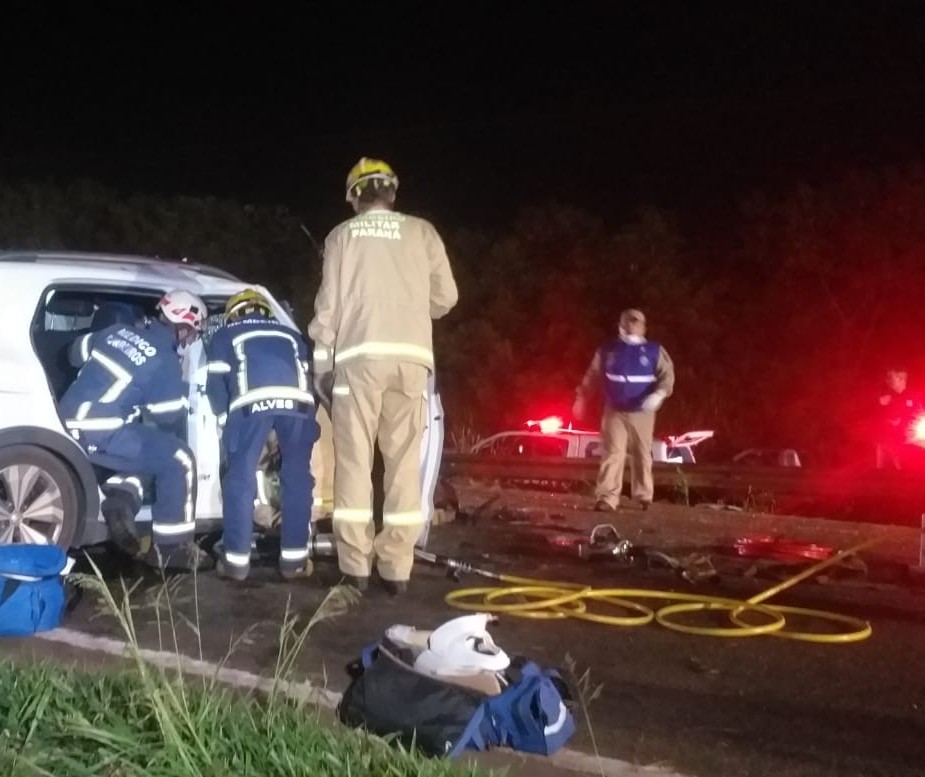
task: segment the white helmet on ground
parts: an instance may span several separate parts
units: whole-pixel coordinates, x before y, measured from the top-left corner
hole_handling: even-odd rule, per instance
[[[201,331],[208,310],[200,297],[186,290],[177,289],[167,293],[162,297],[157,306],[157,311],[169,322],[176,325],[185,325],[191,327],[198,332]]]
[[[432,632],[428,640],[428,647],[415,660],[414,669],[433,675],[460,675],[482,672],[501,672],[510,665],[510,657],[494,643],[486,628],[493,616],[485,612],[451,619]]]

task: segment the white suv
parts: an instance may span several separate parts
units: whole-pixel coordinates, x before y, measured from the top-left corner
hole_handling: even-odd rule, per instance
[[[260,285],[249,284],[215,267],[143,257],[62,252],[0,252],[0,275],[4,288],[4,303],[0,308],[0,543],[53,543],[64,548],[106,541],[108,533],[100,512],[99,482],[108,474],[96,470],[65,429],[55,404],[78,373],[68,362],[67,349],[76,338],[93,329],[93,313],[105,302],[128,302],[150,314],[163,293],[181,287],[201,296],[211,312],[202,339],[184,353],[184,378],[188,381],[190,406],[186,441],[196,455],[198,476],[196,511],[198,530],[209,530],[221,517],[219,429],[205,392],[207,373],[205,343],[221,322],[226,299],[246,287],[256,288],[265,294],[279,320],[297,329],[289,310]],[[423,504],[433,495],[442,443],[442,417],[437,396],[431,391],[431,410],[423,465]],[[146,503],[137,519],[139,523],[151,522],[150,508]],[[313,468],[322,463],[314,456]]]

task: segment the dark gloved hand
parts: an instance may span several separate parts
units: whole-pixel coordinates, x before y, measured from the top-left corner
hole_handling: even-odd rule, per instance
[[[321,374],[316,374],[314,378],[314,388],[317,399],[330,416],[333,395],[334,375],[333,371],[329,371]]]

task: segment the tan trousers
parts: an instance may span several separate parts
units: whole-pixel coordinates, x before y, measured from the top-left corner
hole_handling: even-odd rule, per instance
[[[410,579],[414,558],[414,545],[423,528],[424,520],[421,509],[421,445],[426,416],[426,392],[428,369],[421,365],[383,360],[369,360],[336,367],[332,403],[332,420],[335,458],[333,527],[337,545],[340,570],[344,574],[363,577],[371,575],[374,559],[383,580],[404,581]],[[382,531],[376,536],[373,521],[371,476],[375,443],[377,438],[384,462],[384,498]]]
[[[652,446],[655,416],[655,412],[622,412],[605,407],[601,427],[603,449],[596,490],[596,498],[614,507],[618,506],[623,484],[625,461],[629,457],[631,473],[631,493],[633,498],[642,501],[651,502],[654,494],[652,471]]]
[[[319,437],[312,449],[311,464],[311,471],[315,482],[313,494],[312,520],[316,521],[332,513],[333,507],[334,454],[332,424],[327,411],[319,404],[316,409],[316,420],[319,426]]]

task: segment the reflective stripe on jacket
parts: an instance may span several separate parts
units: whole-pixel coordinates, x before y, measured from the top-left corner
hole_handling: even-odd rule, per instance
[[[158,425],[169,426],[185,418],[188,411],[187,388],[182,379],[181,367],[173,334],[157,320],[134,326],[117,324],[81,339],[81,348],[88,356],[76,379],[59,401],[59,409],[70,432],[111,432],[138,419],[143,411],[149,413]]]
[[[220,418],[227,413],[241,410],[246,414],[267,412],[304,415],[315,402],[308,380],[308,348],[304,336],[275,319],[253,314],[227,324],[216,332],[209,345],[209,355],[207,391],[213,411]]]
[[[636,411],[640,409],[644,399],[655,390],[656,378],[656,366],[660,349],[658,343],[650,342],[630,344],[620,340],[616,340],[602,351],[602,366],[604,379],[605,395],[609,407],[625,411]]]
[[[323,277],[315,302],[315,315],[308,328],[308,334],[314,343],[313,359],[315,373],[325,373],[336,365],[359,359],[391,359],[421,364],[433,370],[432,320],[445,316],[457,302],[458,293],[444,245],[435,228],[426,220],[392,211],[375,209],[359,214],[334,228],[325,240]]]
[[[607,405],[616,409],[631,412],[638,410],[644,397],[657,391],[665,398],[673,393],[675,378],[673,362],[665,349],[657,343],[646,341],[635,345],[618,339],[597,350],[576,392],[577,399],[586,400],[603,388]],[[641,362],[642,355],[650,364]]]

